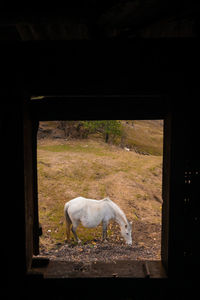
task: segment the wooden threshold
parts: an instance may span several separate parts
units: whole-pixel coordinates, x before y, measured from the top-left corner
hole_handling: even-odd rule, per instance
[[[93,262],[84,262],[53,260],[48,260],[48,258],[34,258],[33,261],[31,271],[30,269],[29,275],[33,275],[40,276],[44,278],[148,278],[146,279],[155,278],[167,278],[166,273],[161,261],[141,261],[121,260],[113,262],[103,262],[99,261]]]

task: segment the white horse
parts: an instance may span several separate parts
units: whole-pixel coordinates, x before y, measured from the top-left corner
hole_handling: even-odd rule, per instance
[[[125,240],[128,245],[132,245],[132,223],[128,221],[123,211],[112,201],[108,197],[104,199],[100,200],[89,199],[82,197],[78,197],[73,199],[66,203],[64,207],[64,211],[66,222],[66,231],[68,241],[70,236],[70,227],[78,244],[81,242],[76,233],[77,226],[81,222],[84,227],[92,228],[98,226],[102,221],[102,237],[104,241],[107,236],[107,226],[110,220],[113,219],[120,225],[121,230],[121,234]]]

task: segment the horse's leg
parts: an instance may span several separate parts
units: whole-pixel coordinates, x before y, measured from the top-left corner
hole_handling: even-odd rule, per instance
[[[77,224],[73,224],[71,229],[74,236],[77,242],[80,243],[81,241],[78,237],[76,233],[76,231],[78,224],[76,223]]]
[[[103,242],[107,237],[107,223],[108,222],[104,221],[102,223],[102,236]]]

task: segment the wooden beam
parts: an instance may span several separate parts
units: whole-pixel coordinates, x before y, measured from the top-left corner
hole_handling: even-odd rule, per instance
[[[86,119],[88,120],[109,119],[164,119],[166,113],[169,108],[167,104],[162,97],[135,97],[121,96],[92,96],[56,97],[48,98],[41,100],[30,100],[28,104],[32,119],[41,120],[79,120]]]

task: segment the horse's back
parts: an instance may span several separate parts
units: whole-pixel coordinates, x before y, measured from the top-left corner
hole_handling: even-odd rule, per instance
[[[69,211],[69,209],[76,210],[76,208],[79,210],[84,208],[86,204],[86,198],[82,197],[79,197],[75,198],[67,202],[66,205],[68,209]]]
[[[109,220],[109,219],[114,217],[113,211],[112,210],[109,204],[109,200],[105,199],[99,200],[90,199],[82,197],[77,197],[67,202],[67,209],[71,219],[74,220],[80,220],[85,227],[95,227],[103,220]]]
[[[78,197],[77,197],[67,202],[68,204],[68,206],[76,205],[78,204],[82,206],[87,205],[95,205],[101,203],[99,202],[103,200],[98,200],[86,198],[81,196],[80,196]]]
[[[73,205],[73,204],[77,203],[81,202],[80,203],[84,201],[86,198],[80,196],[75,198],[74,198],[67,202],[69,205]]]
[[[86,227],[94,227],[94,224],[96,227],[97,223],[93,220],[97,219],[97,217],[95,213],[95,205],[92,205],[96,202],[99,202],[94,200],[81,197],[77,197],[67,202],[68,208],[68,212],[72,221],[76,222],[79,221]]]

